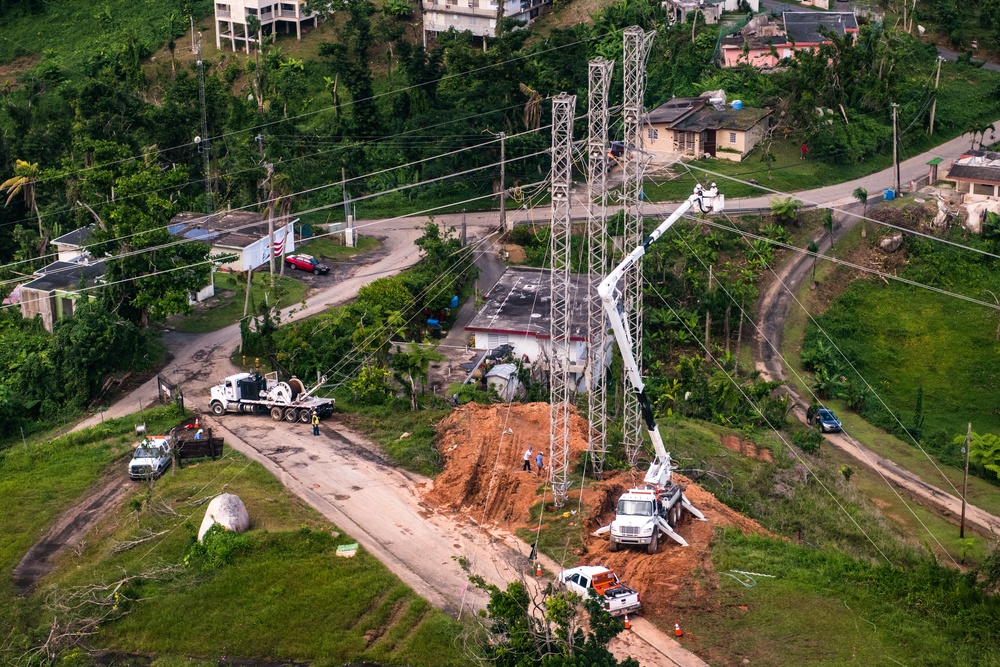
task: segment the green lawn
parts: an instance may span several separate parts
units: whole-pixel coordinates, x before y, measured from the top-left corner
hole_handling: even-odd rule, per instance
[[[375,250],[381,245],[375,237],[364,235],[357,235],[355,248],[344,246],[332,237],[326,236],[312,240],[307,240],[296,248],[296,253],[309,254],[319,258],[337,260],[346,259]]]
[[[982,362],[996,359],[996,347],[992,340],[995,324],[984,323],[978,330],[964,325],[957,313],[981,308],[918,289],[910,289],[901,300],[891,296],[899,290],[880,282],[864,284],[867,297],[861,302],[852,301],[852,310],[858,318],[882,323],[897,322],[897,314],[913,326],[932,331],[936,337],[932,345],[943,345],[954,354],[968,353],[969,338],[990,338],[976,353],[976,360],[949,360],[959,365],[946,373],[934,374],[933,382],[924,381],[925,432],[951,424],[951,429],[964,432],[964,420],[972,417],[975,430],[980,432],[995,429],[996,418],[991,407],[971,408],[973,401],[989,401],[990,392],[971,391],[965,383],[971,375],[989,371]],[[961,489],[962,472],[957,468],[940,464],[932,455],[935,465],[919,449],[872,425],[846,408],[841,400],[824,401],[837,412],[847,431],[878,454],[921,476],[925,481],[954,494],[953,486]],[[897,407],[903,424],[910,425],[915,402],[914,376],[927,377],[929,367],[942,351],[906,346],[904,357],[879,375],[869,377],[867,369],[863,372],[889,404]],[[786,319],[781,352],[796,375],[811,382],[801,362],[802,342],[810,313],[816,315],[820,306],[816,293],[804,282],[795,295],[805,308],[793,304]],[[1000,514],[1000,491],[990,482],[970,476],[968,495],[970,502],[994,514]],[[901,518],[920,534],[924,532],[910,512],[879,479],[869,489],[883,491],[876,498],[887,507],[887,512]],[[955,540],[956,530],[934,513],[921,513],[931,530],[943,540],[956,559],[961,545]],[[819,263],[816,273],[818,282],[832,284],[849,281],[850,272],[831,263]],[[840,255],[863,242],[858,227],[836,244],[836,254]],[[959,400],[964,394],[968,402],[964,413],[952,414],[938,407],[942,402]],[[927,314],[927,303],[943,309],[924,323],[916,312]],[[789,380],[803,398],[811,395],[793,373]],[[850,337],[865,340],[860,323],[857,330]],[[869,344],[851,346],[863,350],[871,349]],[[888,320],[884,312],[887,307],[894,313]],[[951,333],[940,328],[952,322]]]
[[[680,642],[714,664],[801,665],[995,665],[1000,658],[1000,599],[984,597],[961,573],[929,563],[906,570],[862,563],[831,551],[820,551],[778,540],[743,536],[732,531],[718,533],[712,549],[713,579],[718,577],[719,589],[713,592],[687,590],[677,615],[686,635]],[[748,589],[722,572],[739,570],[766,575],[754,577],[756,584]]]
[[[0,545],[0,564],[7,574],[0,585],[0,633],[25,648],[45,641],[52,618],[49,603],[79,586],[119,580],[124,574],[144,574],[119,590],[118,606],[87,644],[97,649],[155,656],[158,664],[196,664],[203,659],[215,664],[223,657],[255,664],[287,660],[323,666],[355,662],[435,666],[467,664],[456,641],[463,628],[420,598],[363,549],[352,560],[335,557],[336,546],[355,541],[343,535],[260,466],[227,448],[221,460],[194,462],[161,478],[151,488],[134,482],[131,494],[89,533],[82,548],[66,552],[58,559],[56,570],[41,582],[39,593],[24,599],[15,597],[9,571],[62,511],[76,502],[111,464],[113,471],[124,472],[123,454],[130,449],[134,415],[48,442],[0,451],[0,528],[5,538]],[[208,499],[221,492],[238,494],[251,515],[251,531],[233,538],[231,551],[215,565],[191,548]],[[162,430],[179,419],[175,409],[146,410],[144,418],[151,430]],[[156,537],[117,554],[115,547],[151,534]],[[153,571],[174,565],[174,571],[158,577]],[[59,615],[62,623],[71,624],[72,615]]]
[[[245,283],[234,273],[216,272],[214,277],[216,296],[197,307],[193,314],[186,316],[175,316],[169,320],[170,326],[187,333],[204,333],[218,330],[239,321],[243,314],[245,295]],[[272,304],[276,294],[280,294],[279,303],[283,308],[303,301],[309,288],[305,282],[288,275],[278,278],[276,285],[272,290],[269,273],[258,272],[253,274],[251,297],[251,311],[254,304],[262,304],[267,297]]]
[[[180,4],[158,2],[154,0],[110,0],[96,4],[68,0],[58,3],[32,3],[45,10],[25,15],[4,16],[5,35],[0,40],[0,63],[6,63],[20,56],[44,55],[57,61],[64,67],[76,73],[81,73],[85,59],[110,47],[118,48],[123,42],[122,35],[131,34],[139,44],[154,50],[167,41],[165,22],[169,15],[177,14],[177,29],[181,35],[187,35],[185,17]],[[192,10],[195,18],[212,15],[212,4],[203,0],[192,0]],[[13,6],[8,3],[6,12]]]

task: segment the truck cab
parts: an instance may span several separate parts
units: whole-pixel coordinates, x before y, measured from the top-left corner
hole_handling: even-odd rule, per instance
[[[129,463],[128,469],[130,480],[154,480],[164,473],[171,464],[172,448],[168,436],[154,436],[145,439],[138,444]]]
[[[623,544],[640,545],[649,545],[654,541],[657,528],[656,517],[658,513],[657,500],[655,493],[651,490],[643,490],[633,489],[621,496],[618,502],[615,519],[611,524],[610,543],[610,551],[617,551],[619,545]]]

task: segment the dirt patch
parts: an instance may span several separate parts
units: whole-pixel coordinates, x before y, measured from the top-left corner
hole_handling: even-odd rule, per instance
[[[76,546],[95,524],[104,516],[113,510],[134,487],[124,476],[124,467],[116,463],[109,467],[104,477],[93,486],[94,490],[85,498],[61,515],[42,539],[32,546],[13,571],[13,580],[19,595],[24,596],[31,592],[36,583],[53,569],[56,556],[69,547]]]
[[[0,65],[0,86],[10,89],[18,85],[16,82],[16,76],[31,69],[41,61],[42,57],[38,55],[25,55],[17,58],[10,62]]]
[[[736,436],[721,436],[722,445],[728,449],[743,456],[761,460],[770,463],[774,461],[768,449],[764,448],[759,448],[754,442],[747,440],[743,440]]]
[[[467,510],[470,517],[478,522],[506,527],[520,527],[527,522],[530,508],[539,502],[538,491],[545,485],[546,475],[536,475],[535,456],[542,451],[547,472],[550,457],[549,444],[549,405],[544,403],[489,405],[468,404],[459,408],[438,425],[439,434],[438,446],[444,461],[444,470],[435,480],[426,500],[437,506],[457,510]],[[574,413],[570,423],[570,458],[574,463],[586,448],[586,422]],[[531,473],[522,471],[524,451],[532,446]]]
[[[521,471],[524,449],[533,444],[535,454],[540,448],[548,454],[549,404],[538,403],[490,406],[464,405],[439,424],[439,446],[445,466],[424,498],[431,504],[465,513],[469,518],[512,532],[520,528],[536,528],[530,520],[530,508],[538,503],[545,478]],[[668,614],[680,593],[712,583],[709,547],[715,526],[733,526],[745,533],[770,534],[756,522],[743,516],[677,473],[674,480],[686,486],[686,497],[708,517],[708,523],[684,518],[677,531],[690,543],[688,548],[662,542],[658,554],[650,555],[636,548],[610,553],[607,537],[593,537],[590,532],[611,522],[621,491],[641,482],[641,476],[635,471],[610,474],[602,481],[588,484],[582,497],[582,517],[566,517],[548,511],[542,531],[552,522],[567,521],[578,524],[583,532],[584,548],[578,553],[581,564],[600,564],[613,568],[625,581],[640,591],[646,613],[653,616]],[[570,458],[575,463],[586,448],[586,422],[575,414],[571,421]],[[762,459],[761,450],[753,446],[754,455]]]
[[[504,252],[504,257],[507,262],[511,264],[522,264],[526,262],[526,252],[522,246],[515,244],[506,244],[503,246]]]

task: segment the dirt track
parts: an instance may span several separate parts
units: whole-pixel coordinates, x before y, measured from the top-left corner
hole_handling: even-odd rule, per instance
[[[774,273],[774,278],[762,295],[757,305],[757,320],[760,324],[755,349],[758,370],[769,380],[783,380],[788,379],[780,351],[785,320],[791,307],[798,307],[793,296],[810,270],[812,261],[808,254],[794,253],[786,264]],[[944,491],[890,460],[880,456],[846,433],[826,434],[827,441],[905,492],[918,502],[940,512],[956,522],[961,512],[961,498]],[[966,508],[966,522],[985,534],[1000,534],[1000,518],[970,504]],[[792,387],[785,386],[794,406],[793,413],[798,420],[805,424],[809,397],[801,397]],[[835,239],[843,236],[857,224],[858,218],[851,215],[834,214],[838,226],[834,232]],[[821,254],[829,252],[831,242],[825,232],[821,231],[812,239],[818,242]],[[838,208],[849,209],[860,205],[843,201]]]

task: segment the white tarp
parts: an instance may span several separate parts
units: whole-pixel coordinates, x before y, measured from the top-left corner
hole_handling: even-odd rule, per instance
[[[250,525],[250,519],[246,507],[240,498],[233,494],[223,494],[214,498],[209,504],[198,534],[199,543],[211,527],[217,523],[227,530],[239,533],[246,531]]]

